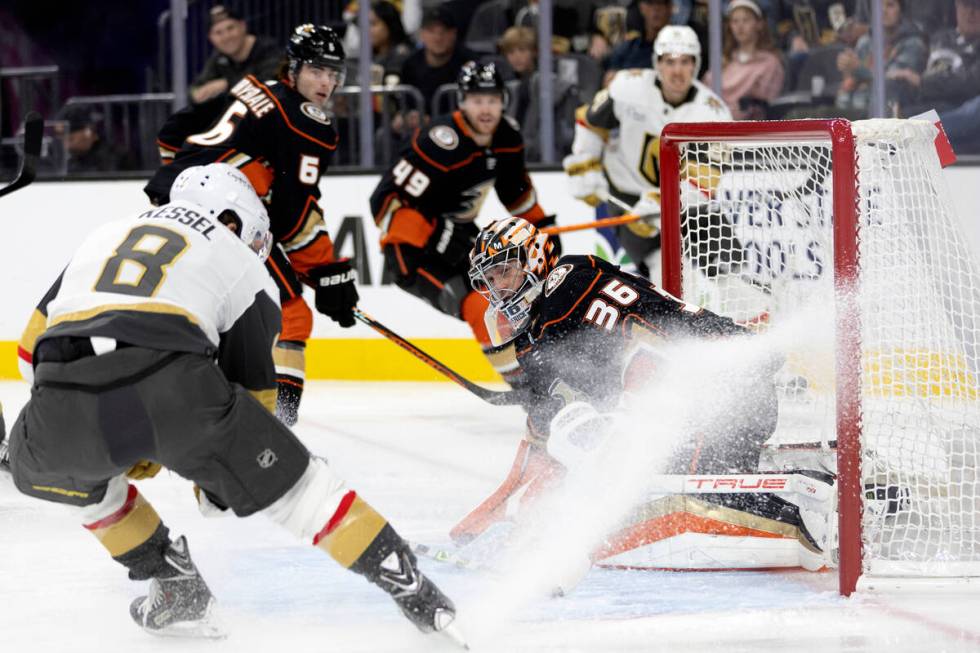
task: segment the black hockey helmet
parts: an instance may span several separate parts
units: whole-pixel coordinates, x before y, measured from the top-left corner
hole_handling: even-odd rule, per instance
[[[508,105],[509,93],[504,83],[503,78],[494,63],[479,64],[471,60],[462,66],[457,77],[457,103],[461,105],[467,93],[498,93],[502,96],[504,105]]]
[[[341,80],[339,85],[343,85],[343,78],[346,72],[345,62],[346,58],[342,42],[334,30],[329,27],[321,25],[315,26],[309,22],[296,27],[291,35],[286,48],[286,53],[289,64],[289,71],[296,74],[303,63],[335,69],[341,74]]]

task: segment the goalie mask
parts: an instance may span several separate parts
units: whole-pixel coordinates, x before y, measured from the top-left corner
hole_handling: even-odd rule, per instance
[[[171,201],[183,201],[196,205],[204,214],[225,225],[235,225],[235,234],[264,261],[270,253],[273,239],[270,230],[270,223],[265,207],[245,175],[237,169],[225,163],[213,163],[203,166],[191,166],[180,173],[171,187],[170,196]]]
[[[471,253],[469,277],[473,288],[491,303],[485,319],[495,345],[500,345],[519,335],[528,325],[532,307],[539,296],[543,282],[558,260],[553,243],[546,234],[539,231],[530,223],[520,218],[512,217],[491,223],[479,233]]]

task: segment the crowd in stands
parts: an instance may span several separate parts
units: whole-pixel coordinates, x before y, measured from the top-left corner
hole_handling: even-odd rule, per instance
[[[873,98],[871,18],[871,0],[723,0],[724,21],[720,92],[736,119],[771,119],[836,116],[858,119],[869,116]],[[413,86],[422,95],[421,107],[391,97],[374,105],[386,108],[384,137],[395,144],[375,150],[390,153],[433,115],[455,109],[454,95],[446,91],[463,63],[472,59],[493,60],[505,73],[511,93],[508,114],[522,125],[531,162],[538,157],[539,92],[538,0],[372,0],[368,34],[372,55],[372,84]],[[980,154],[980,0],[883,0],[886,115],[905,118],[936,108],[958,152]],[[587,101],[621,69],[650,67],[653,42],[665,24],[686,24],[693,28],[702,42],[702,82],[712,85],[708,41],[708,0],[553,0],[552,33],[556,159],[568,151],[572,139],[575,108]],[[212,6],[207,36],[214,50],[189,87],[189,101],[199,104],[225,92],[245,74],[274,78],[283,47],[274,36],[251,33],[246,17],[229,5]],[[357,85],[357,58],[362,37],[357,26],[358,6],[355,0],[346,6],[341,23],[350,63],[347,85]],[[339,119],[356,120],[356,101],[337,107]],[[122,166],[120,157],[100,156],[97,165]],[[99,134],[98,118],[87,119],[94,134]],[[75,111],[72,125],[82,120]]]

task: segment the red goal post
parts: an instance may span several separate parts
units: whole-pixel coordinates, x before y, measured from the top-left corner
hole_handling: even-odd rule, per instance
[[[972,427],[980,425],[977,375],[977,302],[952,299],[969,314],[951,328],[929,329],[924,322],[951,303],[943,297],[923,299],[937,284],[965,280],[969,292],[980,298],[980,282],[955,233],[955,221],[938,189],[941,175],[926,122],[819,120],[668,124],[660,142],[663,286],[668,292],[725,314],[758,312],[768,323],[771,315],[822,297],[833,316],[833,374],[823,388],[833,406],[838,478],[840,592],[852,594],[861,575],[935,575],[980,575],[980,491],[962,481],[978,437]],[[893,255],[933,263],[937,257],[923,232],[942,218],[942,247],[953,261],[932,280],[914,283],[922,291],[908,302],[921,316],[881,326],[886,311],[866,294],[903,292],[881,285],[900,273],[889,268],[877,274],[895,243],[910,251]],[[748,277],[766,292],[739,308],[728,287]],[[931,434],[929,411],[940,412],[943,426]],[[955,510],[953,534],[945,532],[944,510]],[[798,242],[782,243],[777,234],[795,229]],[[887,417],[888,411],[908,416],[900,425]],[[890,480],[877,487],[874,474]],[[956,477],[958,488],[941,487]],[[886,414],[881,427],[873,411]],[[879,240],[878,230],[896,232]],[[959,556],[952,564],[943,563],[944,557]],[[915,245],[931,251],[920,257]],[[898,442],[890,452],[889,437]]]

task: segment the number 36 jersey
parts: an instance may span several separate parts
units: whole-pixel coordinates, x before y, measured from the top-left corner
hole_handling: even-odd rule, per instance
[[[68,265],[38,305],[19,345],[21,362],[29,365],[36,344],[50,337],[65,336],[110,338],[132,346],[216,356],[228,379],[256,392],[276,387],[271,355],[281,320],[276,287],[258,257],[225,226],[199,213],[197,207],[181,201],[144,211],[137,218],[107,223],[93,232],[81,243]]]
[[[529,328],[515,339],[518,361],[528,383],[531,399],[528,403],[529,425],[535,433],[547,437],[551,417],[571,400],[587,401],[601,410],[614,408],[629,381],[629,371],[656,374],[655,366],[651,367],[649,352],[663,351],[665,343],[682,338],[723,338],[748,334],[748,330],[729,319],[678,299],[643,278],[624,272],[617,266],[592,256],[563,256],[546,279],[541,296],[536,303]],[[636,358],[643,358],[643,365],[631,365]],[[634,357],[641,349],[643,356]]]

